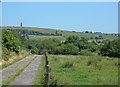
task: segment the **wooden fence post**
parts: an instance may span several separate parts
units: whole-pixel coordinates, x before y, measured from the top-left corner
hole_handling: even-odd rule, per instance
[[[46,70],[45,75],[45,87],[49,87],[49,65],[48,58],[46,52],[48,51],[45,51],[45,66]]]

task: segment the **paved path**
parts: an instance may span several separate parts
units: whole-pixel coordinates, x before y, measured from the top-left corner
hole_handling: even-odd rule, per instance
[[[14,70],[18,68],[27,61],[31,58],[32,58],[32,55],[27,57],[26,58],[19,62],[15,64],[14,64],[9,67],[5,69],[1,72],[0,73],[0,80],[1,80],[8,74]]]
[[[15,80],[10,86],[11,87],[15,86],[16,85],[29,85],[30,86],[36,72],[40,63],[41,57],[41,55],[39,55],[39,57],[38,55],[36,59],[32,61],[32,63],[28,65],[29,66],[24,69],[24,70]]]

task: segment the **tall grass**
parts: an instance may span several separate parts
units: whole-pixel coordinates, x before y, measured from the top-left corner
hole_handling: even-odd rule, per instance
[[[102,60],[100,58],[92,57],[94,58],[90,57],[87,62],[87,65],[90,66],[91,65],[96,69],[100,70],[102,67],[102,65],[98,64],[100,63],[98,62]]]
[[[117,85],[118,83],[118,66],[117,66],[113,64],[113,60],[116,61],[116,58],[105,57],[97,56],[83,56],[75,55],[77,56],[69,55],[49,55],[49,64],[51,68],[50,77],[50,84],[53,85]]]

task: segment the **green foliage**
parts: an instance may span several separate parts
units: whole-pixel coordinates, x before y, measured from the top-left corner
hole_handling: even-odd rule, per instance
[[[71,36],[70,36],[67,38],[65,43],[67,44],[68,43],[73,43],[74,45],[78,45],[77,44],[79,40],[79,37],[74,35],[73,35]]]
[[[74,55],[78,54],[79,48],[72,43],[67,43],[69,44],[62,44],[62,45],[57,47],[55,51],[56,54],[61,54],[68,55],[66,54],[70,55],[70,54]]]
[[[99,46],[94,42],[89,42],[87,45],[87,49],[92,52],[94,52],[99,50]]]
[[[42,41],[39,48],[42,50],[45,49],[49,52],[47,53],[54,54],[55,51],[54,51],[57,46],[60,42],[59,40],[55,39],[46,39]]]
[[[79,50],[82,50],[87,49],[88,41],[89,40],[83,37],[82,36],[78,43]]]
[[[81,55],[92,56],[96,55],[87,49],[86,50],[82,50],[78,53]]]
[[[2,33],[2,42],[3,46],[7,48],[8,50],[18,53],[20,52],[20,41],[13,35],[11,31],[7,30],[4,30]]]
[[[55,54],[65,54],[63,55],[70,54],[74,55],[79,53],[77,52],[81,51],[81,54],[82,55],[92,55],[94,54],[90,52],[93,52],[98,51],[98,45],[94,42],[88,42],[88,39],[87,39],[83,37],[82,36],[80,40],[79,37],[74,35],[71,35],[73,36],[69,36],[66,40],[65,43],[62,43],[61,46],[58,46],[55,51]],[[88,53],[86,54],[85,52],[87,51],[82,51],[80,50],[86,50],[86,49],[90,50],[86,52]]]
[[[96,53],[102,54],[104,56],[112,56],[116,57],[120,56],[120,49],[118,44],[120,44],[117,40],[113,41],[109,41],[102,38],[106,37],[105,36],[104,34],[97,34],[94,36],[91,35],[89,38],[92,37],[93,40],[96,36],[96,39],[102,39],[104,40],[100,41],[94,42],[95,40],[94,40],[89,41],[85,36],[85,38],[81,36],[79,37],[75,32],[71,32],[76,34],[69,34],[66,39],[65,41],[60,42],[60,40],[58,40],[59,37],[55,39],[55,38],[42,39],[32,38],[34,39],[29,39],[28,35],[31,34],[39,35],[40,32],[22,29],[21,30],[19,29],[12,30],[10,29],[12,31],[7,30],[3,30],[2,42],[3,46],[9,50],[9,51],[13,51],[17,53],[19,53],[20,49],[24,49],[31,52],[33,54],[43,54],[43,51],[46,50],[51,54],[55,54],[72,55],[78,55],[76,54],[85,55],[89,55],[87,56],[95,55],[94,53],[98,54]],[[56,31],[55,29],[54,34],[59,35],[60,33],[60,31]],[[98,44],[97,42],[100,42],[98,46],[97,44]],[[104,46],[100,49],[100,48],[102,45]],[[44,37],[38,36],[42,38]],[[87,34],[88,36],[90,35],[88,34]],[[64,33],[66,32],[61,32]],[[66,34],[68,33],[67,31]],[[31,35],[30,38],[32,37]],[[104,44],[105,42],[105,45],[103,45]],[[107,36],[109,36],[108,34]],[[95,52],[93,53],[91,52]],[[18,32],[20,33],[17,33]],[[81,34],[82,36],[82,33]]]
[[[101,49],[101,54],[104,56],[116,57],[120,57],[120,39],[116,39],[112,41],[110,41],[105,43]]]
[[[2,47],[2,59],[6,61],[10,60],[9,59],[10,52],[6,49],[8,48]]]

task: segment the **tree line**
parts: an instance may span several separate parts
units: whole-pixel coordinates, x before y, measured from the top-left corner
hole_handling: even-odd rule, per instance
[[[43,54],[44,50],[45,50],[49,51],[47,52],[54,55],[84,55],[91,56],[98,55],[114,57],[120,57],[120,48],[119,43],[120,45],[120,39],[114,39],[116,40],[106,42],[103,46],[101,46],[97,45],[94,41],[92,42],[88,42],[88,39],[87,39],[83,37],[79,38],[79,37],[74,35],[70,36],[64,41],[61,42],[60,40],[53,38],[43,40],[33,39],[35,40],[28,39],[27,40],[26,35],[21,34],[14,31],[7,30],[3,30],[2,35],[2,49],[3,53],[2,55],[4,59],[8,61],[10,52],[16,52],[18,55],[20,52],[20,50],[25,50],[29,51],[33,54]]]
[[[60,32],[59,34],[57,30],[56,29],[55,33],[45,33],[38,31],[33,31],[25,29],[8,29],[6,30],[14,31],[21,34],[32,35],[39,35],[52,36],[62,36],[62,34]],[[5,30],[4,28],[3,30]]]

